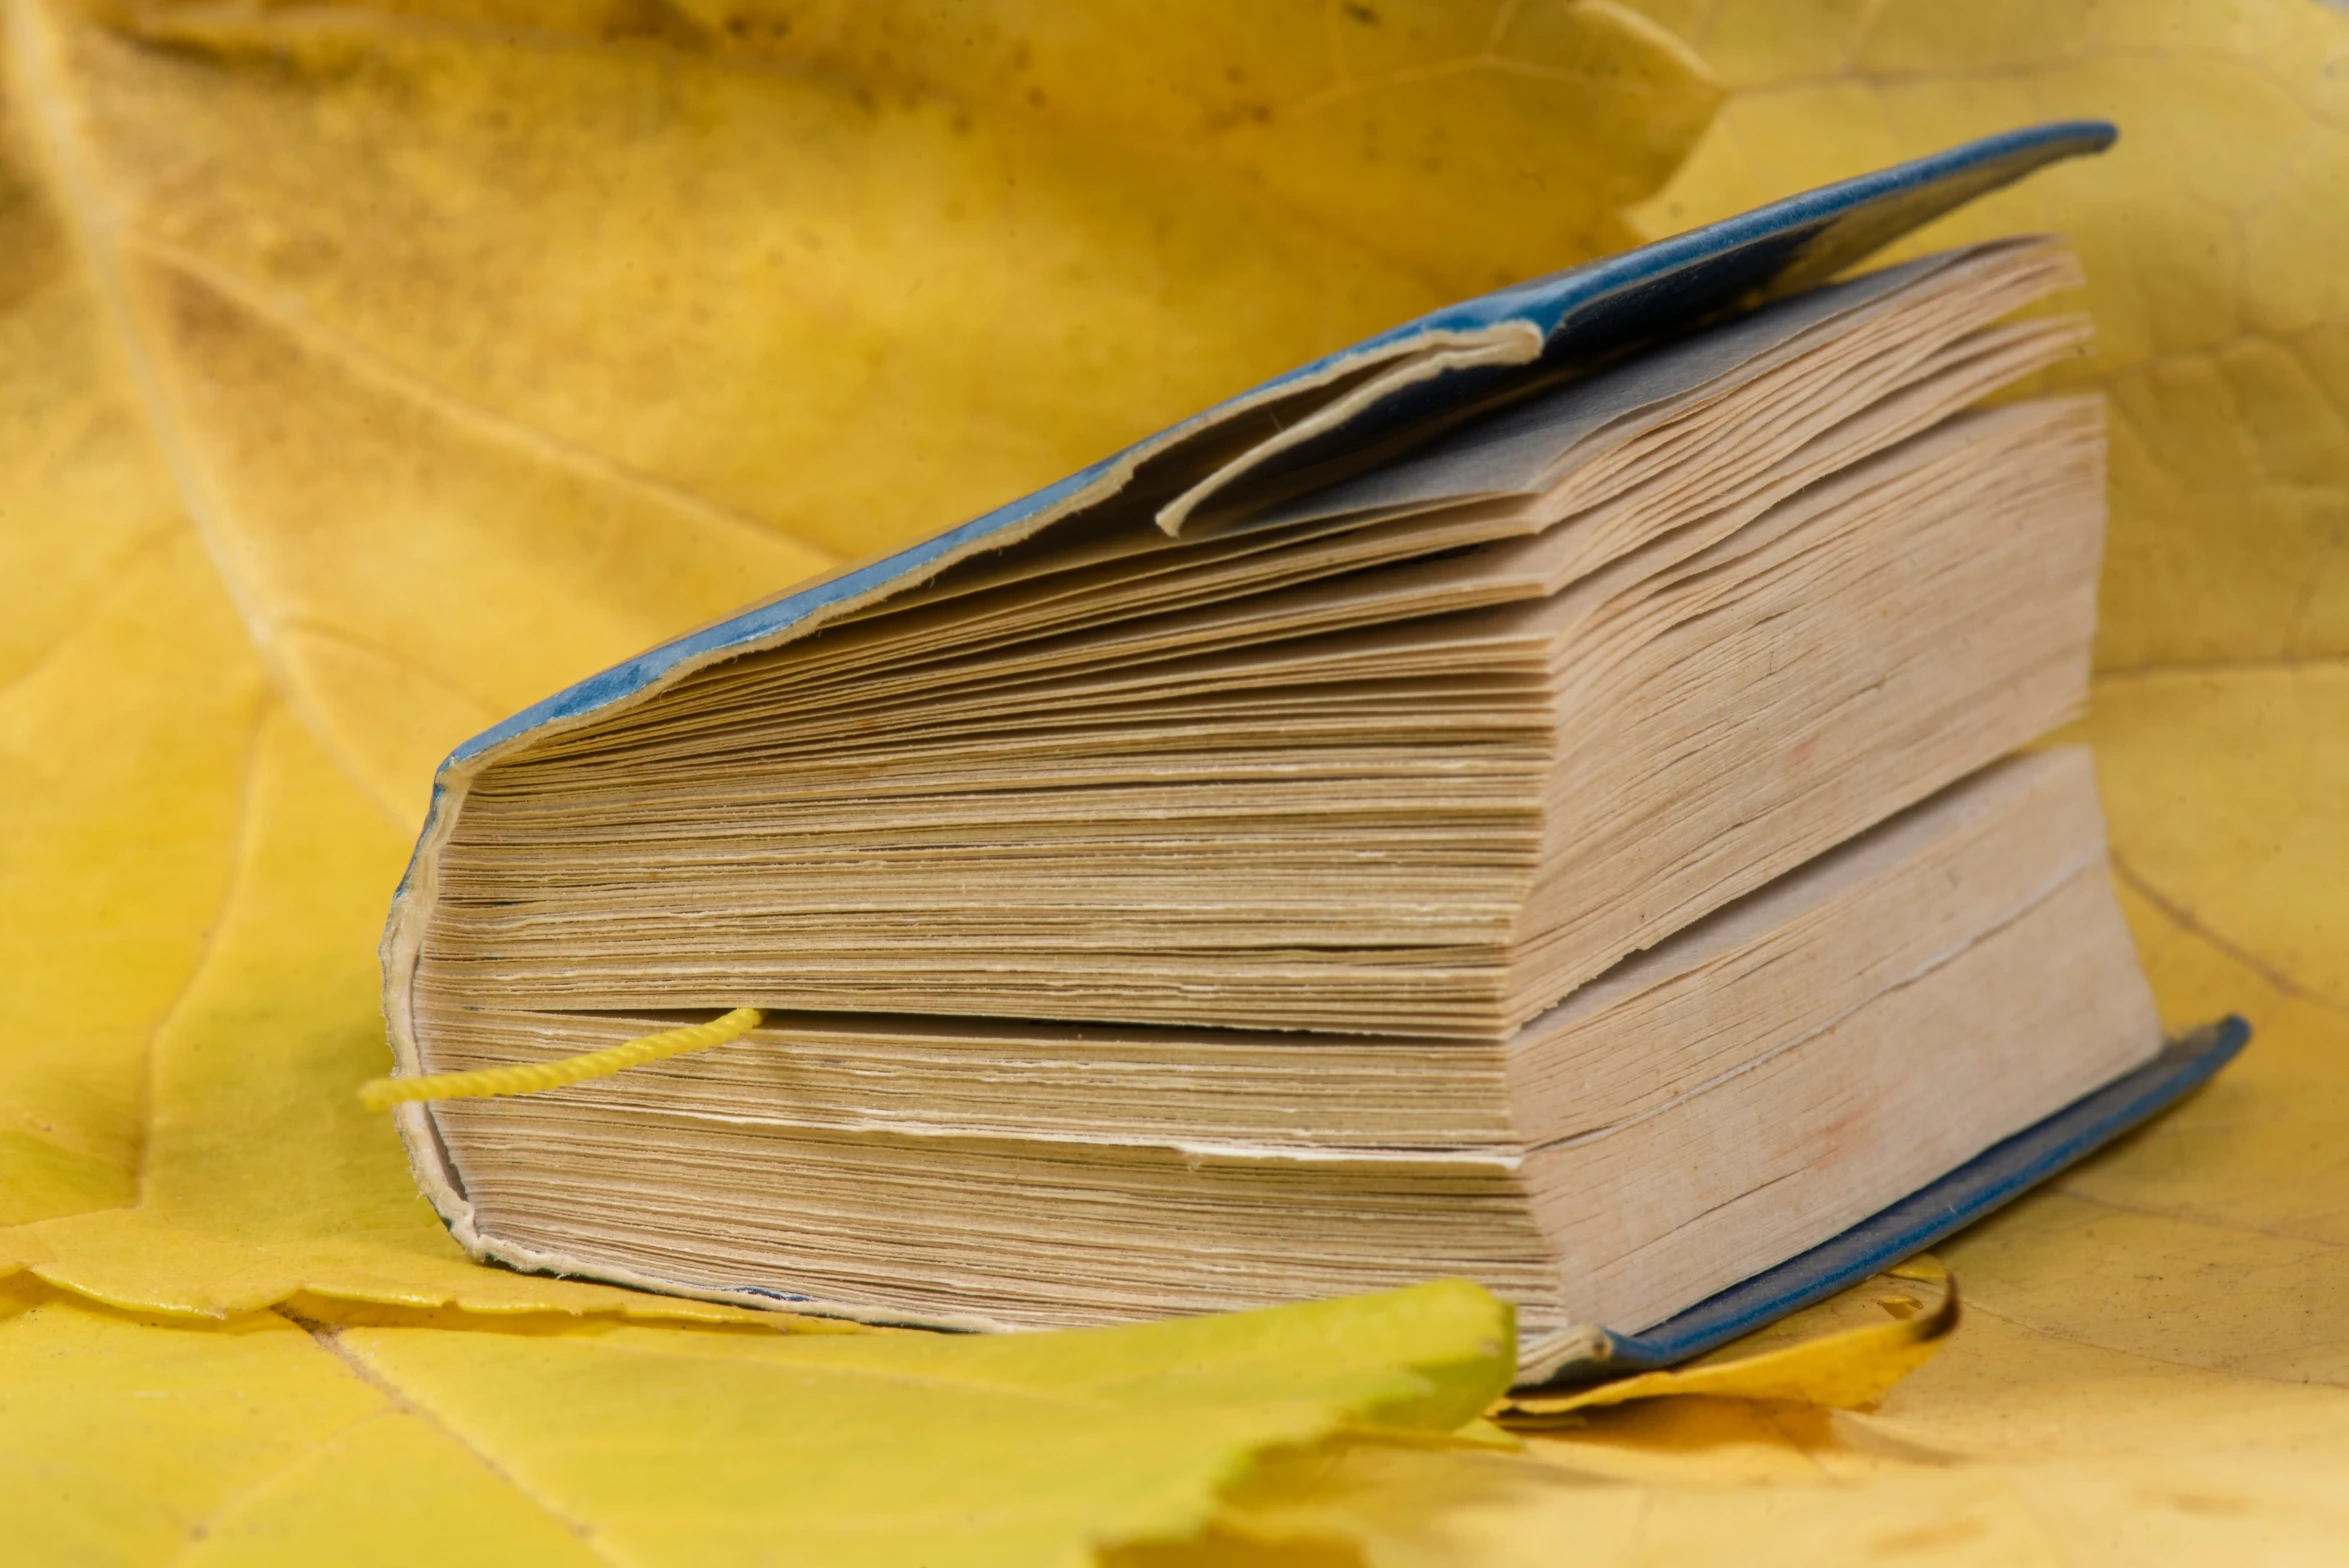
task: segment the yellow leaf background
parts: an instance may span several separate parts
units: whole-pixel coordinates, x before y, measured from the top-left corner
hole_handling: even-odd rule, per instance
[[[374,8],[6,1],[0,292],[0,1228],[0,1514],[36,1560],[730,1561],[800,1542],[797,1560],[1463,1562],[2321,1560],[2349,1531],[2349,273],[2349,19],[2310,0],[2169,4],[1740,3],[787,6],[767,0],[390,0]],[[2093,718],[2129,912],[2173,1022],[2242,1009],[2260,1030],[2249,1055],[2179,1114],[1947,1248],[1971,1315],[1951,1346],[1869,1415],[1686,1397],[1603,1411],[1518,1453],[1424,1436],[1463,1420],[1494,1364],[1490,1311],[1451,1292],[1135,1336],[994,1342],[780,1332],[725,1310],[471,1267],[437,1229],[351,1085],[381,1068],[372,941],[439,755],[467,732],[611,659],[817,568],[969,516],[1303,358],[1452,298],[1981,132],[2076,112],[2120,119],[2121,147],[1957,214],[1910,247],[2027,226],[2071,233],[2087,258],[2115,427],[2115,510]],[[1386,1430],[1310,1445],[1344,1421]]]

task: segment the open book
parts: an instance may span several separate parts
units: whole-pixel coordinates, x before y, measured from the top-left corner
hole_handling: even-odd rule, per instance
[[[1995,1149],[2079,1152],[2091,1101],[2107,1136],[2213,1070],[2222,1049],[2167,1053],[2110,886],[2090,761],[2075,748],[2014,755],[2084,700],[2103,518],[2103,411],[2087,397],[1986,400],[2082,347],[2088,324],[2045,303],[2078,280],[2060,242],[2024,235],[1829,282],[1877,244],[1979,191],[2111,137],[2076,123],[1996,137],[1440,313],[1273,382],[1020,503],[671,643],[526,712],[453,755],[386,936],[387,1014],[403,1075],[548,1062],[751,1006],[764,1021],[721,1047],[548,1092],[401,1107],[422,1186],[469,1250],[512,1265],[907,1323],[1027,1329],[1263,1304],[1449,1274],[1477,1278],[1518,1305],[1527,1375],[1545,1375],[1787,1266]],[[1829,1267],[1769,1288],[1780,1310],[1840,1278]],[[1876,1251],[1932,1240],[1912,1223]]]

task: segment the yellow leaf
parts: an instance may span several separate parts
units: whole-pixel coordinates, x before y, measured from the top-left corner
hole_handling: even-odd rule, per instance
[[[2123,889],[2149,901],[2162,920],[2139,922],[2140,940],[2152,956],[2165,924],[2178,925],[2260,973],[2266,988],[2300,999],[2349,1008],[2349,748],[2349,660],[2329,659],[2275,667],[2113,673],[2100,682],[2088,732],[2100,759]],[[2207,999],[2213,986],[2173,998],[2173,1012]],[[2317,1090],[2324,1076],[2312,1071],[2307,1089]]]
[[[36,1288],[0,1286],[0,1506],[11,1560],[24,1563],[329,1561],[347,1563],[500,1561],[560,1564],[599,1560],[536,1503],[429,1423],[368,1382],[283,1317],[259,1313],[220,1327],[185,1330],[121,1315]]]
[[[2025,1466],[1917,1452],[1895,1461],[1837,1444],[1799,1446],[1793,1437],[1757,1426],[1746,1439],[1777,1462],[1698,1468],[1682,1450],[1673,1480],[1625,1481],[1555,1460],[1352,1438],[1274,1459],[1241,1487],[1203,1540],[1167,1550],[1115,1554],[1116,1568],[1455,1568],[1547,1568],[1562,1561],[1599,1568],[1727,1562],[1766,1568],[1873,1562],[2070,1568],[2077,1564],[2325,1563],[2349,1526],[2338,1483],[2344,1452],[2272,1450],[2183,1461],[2129,1457],[2059,1457]],[[1724,1423],[1683,1437],[1717,1455],[1740,1441]]]
[[[1245,1457],[1259,1447],[1313,1441],[1341,1423],[1447,1428],[1473,1415],[1505,1382],[1514,1363],[1508,1311],[1476,1287],[1456,1283],[1215,1319],[997,1340],[921,1335],[786,1337],[737,1329],[646,1328],[537,1316],[486,1327],[455,1314],[361,1313],[303,1328],[272,1312],[199,1328],[136,1320],[59,1295],[0,1287],[0,1507],[15,1561],[149,1560],[184,1551],[191,1562],[742,1562],[1082,1564],[1097,1539],[1179,1537],[1194,1531]]]
[[[1819,1332],[1816,1322],[1790,1318],[1743,1338],[1733,1350],[1717,1351],[1678,1367],[1618,1378],[1571,1392],[1513,1394],[1496,1406],[1496,1417],[1518,1427],[1581,1423],[1579,1412],[1641,1399],[1694,1396],[1790,1401],[1840,1409],[1874,1408],[1897,1381],[1924,1365],[1959,1326],[1959,1294],[1954,1283],[1937,1271],[1927,1290],[1900,1289],[1889,1280],[1870,1281],[1838,1298],[1839,1305],[1866,1301],[1890,1314],[1867,1314],[1860,1323]],[[1939,1298],[1931,1307],[1918,1297],[1930,1294]],[[1908,1265],[1921,1283],[1927,1276]]]
[[[1344,1421],[1445,1429],[1471,1418],[1507,1381],[1513,1353],[1507,1311],[1476,1287],[1441,1283],[1378,1296],[1112,1330],[982,1339],[913,1335],[788,1338],[629,1327],[569,1328],[538,1337],[469,1329],[347,1329],[340,1339],[359,1361],[566,1518],[592,1522],[594,1537],[628,1560],[695,1563],[789,1559],[830,1564],[1077,1564],[1096,1542],[1189,1536],[1252,1451],[1313,1440]]]

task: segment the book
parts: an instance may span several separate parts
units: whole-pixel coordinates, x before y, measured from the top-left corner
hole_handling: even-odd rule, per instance
[[[1883,242],[1980,191],[2111,140],[2109,126],[2071,122],[1998,136],[1456,307],[1305,367],[998,512],[763,603],[560,693],[455,752],[385,932],[386,1009],[399,1077],[530,1073],[650,1035],[715,1045],[589,1082],[398,1108],[418,1180],[461,1243],[485,1261],[940,1328],[1033,1329],[1266,1304],[1452,1274],[1478,1279],[1517,1305],[1527,1377],[1621,1361],[1693,1310],[1743,1322],[1840,1277],[1905,1200],[1957,1180],[1978,1211],[2024,1171],[2185,1091],[2241,1040],[2167,1052],[2111,888],[2090,760],[2079,748],[2029,748],[2083,703],[2104,512],[2101,404],[2010,390],[2086,343],[2087,322],[2046,306],[2080,276],[2058,240],[2019,235],[1843,277]],[[1844,1237],[1845,1264],[1796,1267]]]

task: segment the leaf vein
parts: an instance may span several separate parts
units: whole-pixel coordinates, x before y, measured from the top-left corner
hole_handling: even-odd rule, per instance
[[[145,255],[202,284],[233,304],[363,380],[479,437],[523,450],[566,469],[727,527],[747,529],[766,542],[787,536],[756,516],[721,504],[673,482],[614,461],[533,424],[502,415],[402,365],[319,320],[298,303],[177,246],[136,231],[129,237]]]
[[[2336,1252],[2345,1250],[2342,1244],[2323,1237],[2298,1234],[2268,1227],[2200,1218],[2177,1210],[2125,1202],[2077,1188],[2073,1183],[2075,1177],[2057,1183],[2055,1189],[2071,1199],[2115,1212],[2163,1220],[2199,1228],[2242,1234],[2253,1234]]]
[[[603,1560],[618,1565],[623,1561],[598,1540],[587,1523],[569,1516],[424,1406],[415,1401],[377,1367],[342,1344],[338,1330],[328,1324],[307,1320],[282,1305],[270,1309],[304,1330],[321,1349],[341,1362],[355,1378],[381,1395],[395,1412],[416,1419],[483,1467],[494,1478],[576,1536],[587,1549]]]
[[[2076,1345],[2150,1365],[2199,1375],[2294,1389],[2321,1389],[2336,1392],[2349,1392],[2339,1383],[2315,1379],[2293,1378],[2243,1370],[2233,1365],[2217,1366],[2174,1359],[2145,1351],[2123,1348],[2094,1339],[2083,1333],[2066,1332],[2009,1312],[2002,1312],[1983,1303],[1978,1288],[1970,1288],[1965,1310],[1995,1319],[2015,1329],[2059,1343]]]
[[[2299,983],[2294,977],[2207,926],[2187,908],[2163,893],[2136,871],[2115,851],[2110,857],[2114,875],[2185,932],[2196,937],[2253,972],[2281,994],[2349,1016],[2349,1006]]]
[[[346,775],[395,826],[406,827],[407,817],[368,782],[364,774],[338,744],[286,664],[270,618],[235,549],[224,511],[210,493],[179,422],[168,416],[169,402],[145,337],[137,329],[93,173],[73,127],[60,85],[59,42],[35,13],[37,0],[7,0],[6,29],[16,88],[31,104],[34,138],[48,162],[68,227],[92,274],[100,312],[124,353],[150,428],[173,479],[184,514],[203,545],[274,688]]]
[[[158,1101],[154,1082],[162,1039],[175,1027],[219,953],[220,934],[245,885],[248,865],[255,851],[260,831],[256,802],[260,769],[259,748],[271,714],[265,706],[250,722],[243,746],[234,824],[230,833],[228,870],[199,951],[182,982],[147,1037],[141,1063],[139,1142],[134,1178],[134,1208],[145,1204]]]

